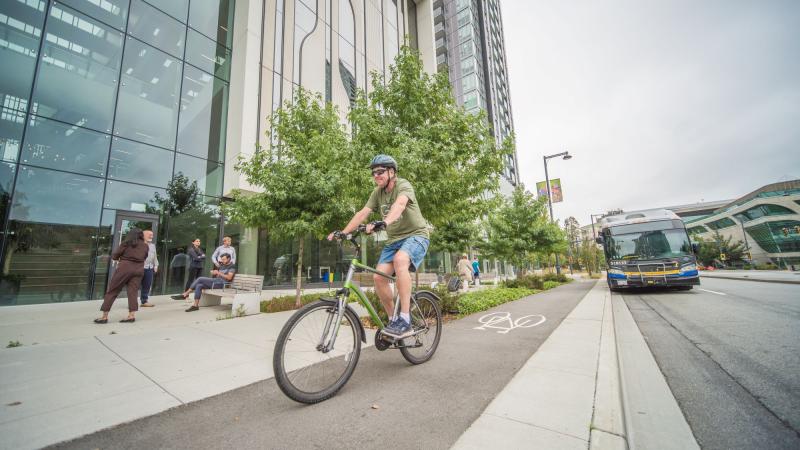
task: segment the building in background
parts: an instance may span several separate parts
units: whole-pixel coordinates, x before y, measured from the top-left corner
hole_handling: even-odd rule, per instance
[[[297,258],[297,243],[273,240],[265,230],[227,223],[218,208],[233,189],[254,190],[233,168],[238,158],[250,156],[258,144],[269,145],[265,119],[301,85],[339,106],[344,121],[356,88],[368,89],[370,72],[386,73],[405,39],[420,52],[426,71],[435,73],[433,5],[429,0],[0,0],[0,133],[0,305],[58,302],[101,298],[111,273],[110,254],[132,226],[154,230],[161,268],[153,286],[153,295],[180,291],[186,276],[186,249],[196,237],[211,252],[226,234],[234,237],[240,273],[263,274],[267,285],[290,284]],[[332,242],[308,240],[303,258],[305,281],[318,281],[328,272],[339,273],[350,257]],[[449,256],[432,252],[425,260],[428,271],[450,271]],[[368,257],[374,258],[378,250],[370,248]]]
[[[690,235],[714,242],[716,231],[725,239],[732,237],[734,241],[742,240],[749,248],[754,263],[763,264],[769,262],[783,268],[791,266],[800,267],[800,179],[766,185],[735,200],[727,202],[709,214],[691,219],[683,218]]]
[[[434,30],[437,69],[448,73],[456,101],[470,112],[485,111],[494,136],[498,145],[513,133],[514,129],[512,116],[502,20],[499,0],[437,0],[433,2]],[[508,195],[519,182],[516,152],[507,159],[500,189]]]

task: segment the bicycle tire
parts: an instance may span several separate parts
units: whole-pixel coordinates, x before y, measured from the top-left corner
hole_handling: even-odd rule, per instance
[[[321,300],[309,304],[294,313],[284,326],[277,339],[273,356],[273,368],[277,385],[285,395],[299,403],[314,404],[331,398],[344,386],[352,375],[358,362],[361,349],[361,330],[358,317],[349,308],[345,308],[334,348],[335,353],[330,354],[324,353],[316,347],[322,336],[325,320],[336,309],[336,302]],[[325,376],[326,367],[332,370],[334,378],[331,382],[320,380],[318,387],[302,386],[300,382],[303,377],[310,382]],[[302,330],[297,327],[305,322],[307,328]],[[339,376],[337,367],[343,367]],[[352,344],[352,349],[345,347]]]
[[[410,338],[403,339],[405,345],[423,343],[422,347],[404,346],[400,348],[401,353],[406,360],[415,365],[424,363],[432,358],[437,348],[440,341],[442,329],[442,318],[440,309],[438,305],[438,299],[434,294],[423,291],[415,294],[416,302],[412,301],[410,315],[411,313],[412,326],[415,331],[426,324],[429,330]],[[422,355],[417,355],[417,349],[423,348]],[[429,342],[429,345],[425,346],[425,342]]]

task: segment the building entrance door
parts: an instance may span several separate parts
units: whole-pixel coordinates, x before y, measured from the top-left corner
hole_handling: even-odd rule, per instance
[[[129,231],[133,228],[138,228],[142,230],[150,230],[154,232],[153,243],[157,242],[157,238],[159,215],[122,211],[118,211],[116,215],[114,227],[113,229],[111,255],[117,249],[122,242]],[[116,267],[112,262],[109,268],[108,280],[110,281]],[[121,297],[125,292],[124,290],[120,294]]]

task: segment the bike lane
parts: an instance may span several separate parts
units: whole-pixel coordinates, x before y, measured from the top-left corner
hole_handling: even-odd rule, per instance
[[[147,446],[177,448],[237,447],[250,448],[450,448],[594,285],[595,281],[577,281],[566,285],[445,324],[441,342],[436,354],[428,363],[412,367],[396,350],[378,351],[373,347],[364,348],[356,371],[346,386],[332,399],[317,405],[300,405],[283,396],[271,379],[62,444],[62,448],[139,448]]]

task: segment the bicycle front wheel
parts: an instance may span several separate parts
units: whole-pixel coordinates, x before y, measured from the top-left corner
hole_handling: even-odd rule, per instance
[[[437,348],[440,340],[442,328],[442,318],[436,297],[428,292],[418,292],[412,299],[410,314],[412,327],[415,333],[414,337],[405,338],[400,349],[402,354],[406,360],[413,364],[421,364],[431,359]]]
[[[277,384],[283,393],[295,401],[308,404],[316,403],[326,400],[336,394],[349,379],[357,365],[361,348],[361,341],[359,319],[350,309],[346,308],[339,321],[337,333],[336,320],[338,309],[336,302],[326,301],[318,301],[309,304],[297,311],[284,326],[278,337],[273,357],[273,367]],[[335,337],[334,346],[330,345]]]

